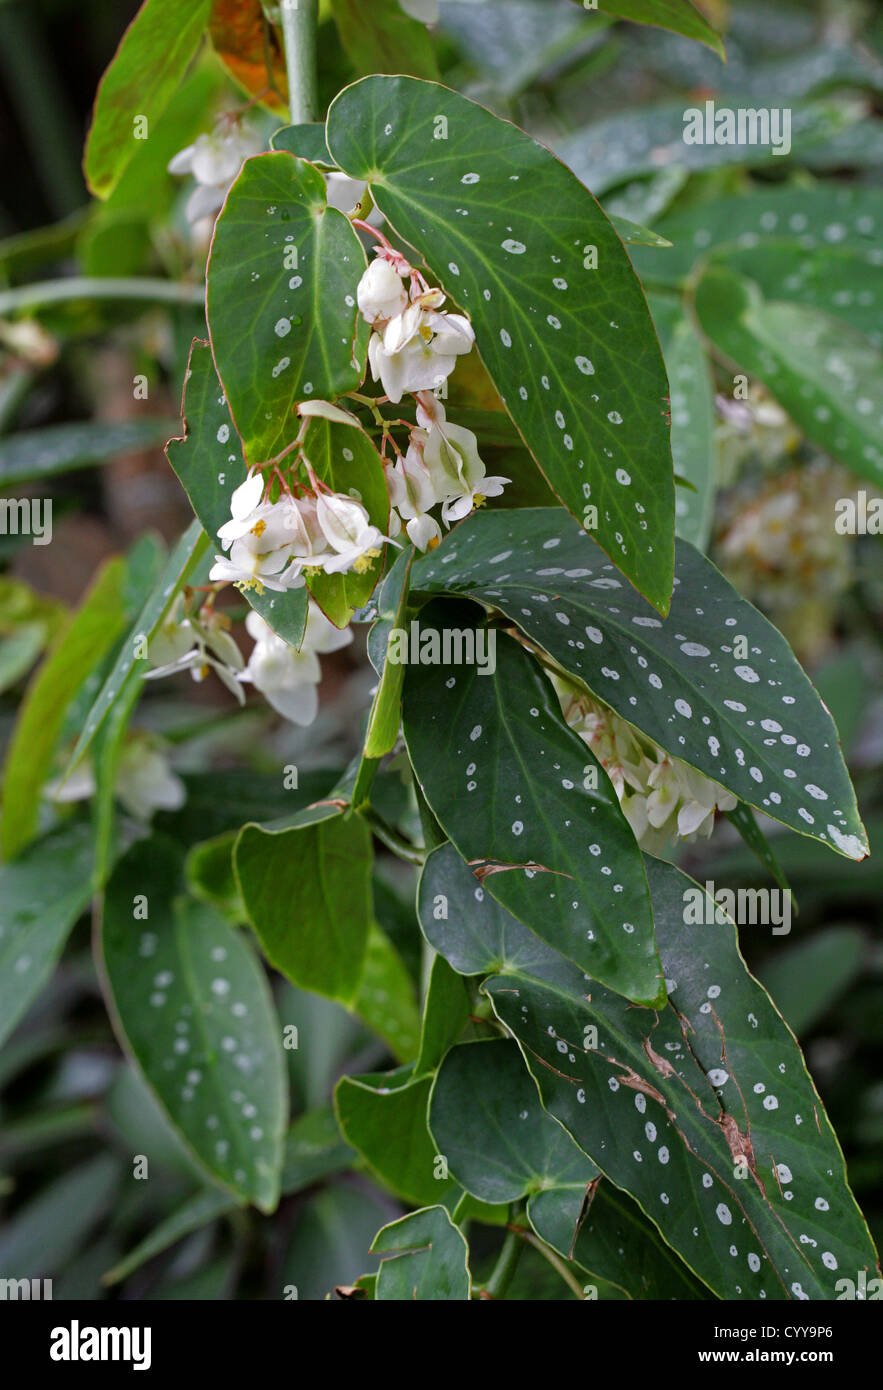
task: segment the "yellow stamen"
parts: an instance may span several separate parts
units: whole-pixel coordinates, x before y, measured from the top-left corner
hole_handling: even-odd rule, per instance
[[[427,547],[427,551],[432,551],[440,545],[440,540],[438,536],[434,536],[429,539]]]
[[[251,529],[251,533],[258,537],[262,536],[262,535],[266,529],[266,522],[261,518]]]
[[[363,573],[370,568],[372,561],[379,556],[380,552],[378,549],[369,549],[356,559],[352,567],[355,573]]]
[[[433,336],[433,330],[427,325],[423,323],[418,330],[421,337],[428,343],[430,342]]]
[[[476,509],[484,505],[486,501],[486,497],[481,494],[475,494],[473,498],[473,505]]]
[[[253,589],[256,593],[260,595],[264,593],[264,587],[261,581],[255,577],[250,579],[237,581],[234,586],[243,593]]]

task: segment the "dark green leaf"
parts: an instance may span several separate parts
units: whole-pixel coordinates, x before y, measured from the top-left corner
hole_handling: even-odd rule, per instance
[[[712,527],[716,486],[717,453],[714,432],[715,423],[713,382],[703,345],[687,317],[668,300],[651,298],[651,307],[662,344],[670,389],[670,401],[672,454],[676,472],[693,485],[694,491],[680,487],[675,500],[676,533],[703,551],[707,549]]]
[[[277,832],[262,831],[258,826],[245,826],[235,849],[236,876],[248,915],[268,960],[296,985],[351,1004],[362,980],[369,928],[372,920],[371,885],[371,836],[363,820],[334,816],[314,824]]]
[[[450,842],[444,842],[427,857],[419,884],[418,909],[422,931],[432,946],[461,975],[523,971],[527,973],[547,958],[548,948],[488,893]]]
[[[325,139],[325,127],[322,121],[286,126],[276,131],[271,140],[271,148],[275,151],[285,151],[312,163],[331,167],[332,163]]]
[[[269,1211],[278,1201],[287,1109],[280,1027],[264,976],[245,941],[207,906],[177,896],[182,882],[182,862],[174,844],[157,838],[137,843],[120,862],[108,885],[104,906],[101,949],[109,999],[120,1034],[171,1121],[208,1174],[223,1187]]]
[[[877,189],[830,183],[807,189],[771,187],[748,194],[716,197],[685,211],[672,214],[659,224],[658,231],[672,242],[672,249],[662,256],[638,249],[632,255],[640,275],[677,285],[689,275],[695,263],[722,247],[761,251],[776,239],[796,237],[806,252],[840,247],[873,254],[883,215],[883,194]]]
[[[705,115],[704,99],[694,98],[629,108],[621,113],[597,120],[555,145],[558,155],[597,196],[636,177],[674,169],[697,171],[727,166],[779,165],[783,160],[775,154],[772,142],[748,144],[697,143],[688,145],[684,140],[688,111],[696,110]],[[798,159],[859,119],[863,109],[859,102],[833,98],[795,103],[791,107],[791,158]],[[654,255],[652,265],[670,258],[670,251],[664,257]],[[753,108],[754,102],[735,102],[736,107]],[[670,237],[664,223],[655,230]],[[641,270],[648,264],[642,259]]]
[[[435,1071],[447,1051],[457,1040],[469,1020],[471,1009],[470,993],[461,975],[456,972],[442,955],[436,955],[432,962],[424,1005],[423,1023],[419,1054],[415,1066],[415,1075],[423,1075]]]
[[[363,971],[357,992],[351,1006],[353,1011],[371,1028],[385,1040],[396,1058],[403,1062],[412,1060],[416,1054],[420,1038],[420,1022],[414,985],[398,952],[389,937],[376,923],[372,922],[367,939]]]
[[[502,610],[568,672],[668,752],[695,767],[765,813],[857,860],[867,854],[867,844],[833,722],[782,636],[726,582],[712,564],[683,540],[678,543],[675,594],[665,622],[621,581],[588,537],[555,508],[475,514],[412,568],[412,590],[453,592],[473,597]],[[734,655],[734,642],[743,637],[747,657]]]
[[[725,59],[724,42],[702,13],[688,0],[598,0],[597,7],[601,12],[634,22],[656,26],[702,43],[714,51],[721,59]]]
[[[599,769],[597,790],[586,787],[585,767],[595,765],[586,745],[564,722],[555,692],[533,658],[508,636],[497,633],[495,671],[481,675],[476,665],[409,665],[405,683],[404,729],[413,768],[431,808],[463,857],[482,866],[482,885],[540,937],[629,998],[648,1003],[660,997],[661,979],[641,855],[606,775]],[[438,604],[421,615],[423,631],[464,630],[469,610]]]
[[[381,1262],[377,1278],[375,1297],[379,1300],[428,1300],[437,1301],[468,1300],[471,1292],[471,1279],[467,1263],[469,1247],[443,1206],[430,1206],[383,1227],[374,1240],[372,1252],[400,1252]]]
[[[46,1277],[57,1273],[75,1251],[81,1247],[97,1223],[112,1205],[120,1176],[118,1159],[108,1154],[103,1154],[77,1165],[42,1189],[19,1209],[13,1218],[6,1221],[0,1239],[0,1275],[17,1279]]]
[[[873,1270],[876,1260],[868,1232],[847,1185],[843,1157],[795,1041],[767,995],[743,966],[732,924],[723,914],[714,925],[692,925],[694,908],[713,916],[714,902],[675,867],[647,859],[656,927],[670,999],[663,1011],[635,1009],[586,979],[566,961],[552,957],[534,973],[495,976],[485,985],[500,1018],[516,1036],[547,1108],[612,1181],[632,1196],[690,1267],[720,1298],[829,1299],[844,1271]]]
[[[557,1190],[536,1192],[529,1203],[529,1219],[537,1234],[562,1255],[573,1260],[595,1279],[610,1280],[636,1300],[692,1300],[709,1298],[708,1292],[690,1273],[686,1266],[660,1238],[652,1225],[633,1201],[605,1180],[595,1184],[590,1197],[590,1203],[582,1221],[583,1194],[578,1191]]]
[[[342,212],[326,206],[326,183],[319,169],[281,150],[247,159],[217,220],[207,272],[207,313],[214,355],[235,425],[250,463],[267,462],[285,443],[292,426],[291,407],[306,398],[331,399],[357,387],[363,376],[364,353],[359,344],[355,290],[366,261],[357,234]]]
[[[404,678],[404,664],[386,661],[390,634],[393,629],[403,627],[408,600],[410,569],[414,553],[410,547],[396,559],[378,594],[378,618],[371,630],[368,640],[368,654],[380,679],[372,703],[365,735],[364,756],[371,759],[380,758],[393,749],[398,737],[401,720],[401,695]]]
[[[441,1200],[453,1185],[438,1162],[438,1151],[427,1128],[427,1109],[432,1079],[411,1080],[412,1068],[403,1068],[395,1072],[364,1076],[344,1076],[335,1089],[335,1108],[343,1136],[362,1156],[382,1183],[409,1203],[418,1206]]]
[[[64,473],[87,465],[101,463],[118,455],[165,443],[175,428],[175,422],[162,419],[150,418],[109,423],[69,424],[19,432],[0,441],[0,487],[10,487]]]
[[[808,437],[859,474],[877,483],[883,482],[883,452],[879,444],[881,423],[877,390],[883,371],[883,355],[863,337],[816,310],[780,301],[766,301],[754,284],[714,265],[703,275],[696,292],[696,311],[704,331],[733,364],[762,380]]]
[[[815,933],[812,937],[780,949],[764,963],[759,972],[760,979],[793,1031],[802,1036],[819,1023],[860,974],[866,949],[866,938],[857,928],[834,926]]]
[[[197,49],[208,19],[210,0],[145,0],[126,32],[99,86],[83,164],[90,190],[100,197],[108,197],[137,149],[137,140],[149,138],[149,125],[139,134],[138,118],[153,122],[160,117]]]
[[[526,1068],[517,1046],[511,1041],[481,1041],[455,1047],[446,1055],[433,1085],[428,1119],[438,1152],[446,1157],[452,1176],[470,1193],[486,1203],[510,1202],[547,1190],[571,1189],[577,1196],[577,1211],[598,1171],[555,1119],[543,1111],[535,1083]]]
[[[439,75],[431,39],[425,25],[406,14],[397,0],[331,0],[331,9],[345,53],[359,75],[381,72],[410,74],[416,77],[434,78]]]
[[[343,169],[353,177],[369,179],[376,203],[398,233],[424,256],[432,271],[471,317],[480,353],[512,417],[547,480],[575,516],[583,518],[588,504],[597,508],[598,541],[633,582],[663,611],[668,605],[672,573],[673,488],[667,423],[664,419],[665,373],[641,288],[620,239],[588,191],[542,145],[466,98],[430,83],[399,77],[372,77],[350,87],[332,104],[327,123],[328,145]]]
[[[0,933],[0,1043],[4,1042],[49,978],[70,931],[90,899],[94,849],[92,828],[82,824],[57,832],[29,847],[17,862],[0,866],[0,896],[3,918]]]

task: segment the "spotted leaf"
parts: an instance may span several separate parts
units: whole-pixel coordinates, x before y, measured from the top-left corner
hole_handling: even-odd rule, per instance
[[[620,577],[589,537],[554,508],[476,514],[412,568],[412,590],[446,591],[472,597],[502,611],[571,675],[662,747],[768,815],[856,860],[868,853],[867,841],[832,719],[782,636],[724,580],[716,568],[687,542],[678,541],[674,597],[668,619],[662,620]]]
[[[376,203],[398,233],[424,257],[431,271],[472,320],[479,352],[518,429],[553,489],[573,514],[583,519],[587,506],[597,507],[597,539],[626,575],[661,611],[667,607],[671,588],[674,491],[668,428],[664,415],[667,387],[662,359],[642,291],[619,237],[590,193],[545,147],[468,99],[435,84],[404,77],[370,77],[345,90],[332,105],[326,126],[329,149],[346,174],[369,181]],[[627,465],[635,487],[622,488],[615,476]]]
[[[287,441],[293,404],[306,399],[331,399],[358,386],[363,373],[364,352],[356,324],[355,289],[366,263],[357,235],[343,213],[326,206],[325,179],[317,168],[283,150],[247,159],[217,221],[207,272],[207,313],[215,362],[249,463],[267,462]]]
[[[245,940],[208,906],[179,896],[183,884],[181,855],[171,841],[158,838],[137,843],[118,865],[108,884],[103,915],[100,947],[108,1001],[120,1035],[173,1126],[206,1171],[221,1186],[269,1211],[275,1207],[279,1195],[287,1108],[280,1027],[264,976]]]
[[[748,972],[739,953],[733,924],[696,884],[674,867],[648,858],[647,870],[669,999],[663,1010],[634,1009],[554,954],[530,969],[491,977],[484,986],[501,1021],[512,1031],[538,1084],[543,1104],[611,1180],[635,1199],[666,1240],[717,1296],[730,1299],[833,1299],[838,1278],[876,1275],[876,1257],[869,1233],[847,1185],[843,1157],[794,1038],[764,990]]]
[[[554,691],[535,661],[511,637],[497,634],[493,672],[446,661],[440,645],[437,665],[407,665],[404,696],[404,732],[414,770],[432,811],[465,859],[473,863],[484,887],[540,937],[593,975],[633,999],[647,1003],[660,997],[661,979],[641,855],[609,782],[577,735],[564,723]],[[466,630],[471,610],[438,603],[421,612],[422,632],[442,636]],[[588,765],[598,774],[594,780],[584,776]]]

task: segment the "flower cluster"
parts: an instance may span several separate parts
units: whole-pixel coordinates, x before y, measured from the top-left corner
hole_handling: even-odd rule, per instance
[[[275,502],[268,498],[268,486],[260,472],[253,472],[231,495],[231,519],[217,531],[226,555],[217,555],[209,577],[213,581],[233,583],[242,590],[253,589],[260,593],[266,588],[281,592],[304,586],[305,574],[363,572],[379,554],[387,538],[370,521],[365,507],[355,498],[335,494],[317,484],[317,492],[296,496],[290,491],[283,492]]]
[[[186,798],[185,784],[173,771],[160,744],[150,736],[136,735],[126,744],[120,756],[114,786],[114,795],[134,818],[147,822],[156,810],[176,810],[182,806]],[[65,781],[56,780],[46,784],[44,794],[56,804],[66,804],[91,798],[96,792],[95,776],[90,763],[84,759]]]
[[[284,718],[304,727],[313,722],[318,711],[317,685],[322,677],[318,655],[333,652],[353,642],[350,628],[338,629],[324,615],[314,602],[310,600],[303,641],[300,650],[296,650],[274,632],[259,614],[252,612],[246,617],[246,629],[255,642],[247,667],[238,678],[243,682],[250,682]]]
[[[194,680],[202,681],[212,670],[242,704],[245,700],[243,684],[252,684],[283,717],[302,726],[314,722],[318,708],[317,687],[322,677],[318,656],[340,649],[353,641],[350,629],[337,629],[325,616],[313,600],[309,600],[303,643],[298,651],[287,643],[254,610],[246,616],[245,627],[255,644],[247,663],[229,632],[229,619],[206,603],[195,617],[182,613],[185,595],[180,593],[168,617],[149,643],[148,658],[155,668],[145,673],[145,679],[159,678],[189,670]]]
[[[459,359],[473,348],[474,333],[467,317],[444,310],[444,292],[430,286],[376,228],[356,218],[355,225],[370,232],[380,243],[357,288],[358,309],[372,328],[367,355],[373,375],[386,392],[380,402],[354,393],[353,400],[370,410],[382,438],[380,449],[389,498],[389,534],[385,536],[354,490],[349,496],[333,491],[315,474],[306,452],[308,429],[314,416],[362,431],[361,419],[337,402],[309,399],[296,406],[301,425],[294,440],[274,459],[254,466],[230,497],[230,517],[217,529],[220,547],[208,576],[213,587],[231,583],[242,591],[287,593],[322,575],[361,574],[375,566],[387,541],[399,547],[401,532],[421,551],[438,544],[443,530],[503,490],[507,477],[488,477],[472,431],[448,421],[438,394]],[[229,631],[229,620],[214,608],[214,594],[196,613],[184,614],[180,595],[167,621],[150,642],[148,679],[186,671],[197,681],[213,672],[244,703],[243,685],[252,684],[283,717],[303,726],[313,722],[318,708],[319,654],[334,651],[353,640],[349,630],[335,628],[310,597],[304,642],[296,651],[254,611],[246,617],[246,628],[255,644],[247,664]],[[378,409],[385,399],[397,405],[408,392],[414,397],[415,420],[387,420]],[[199,164],[206,150],[198,141],[187,157],[197,174],[229,174],[229,166]],[[408,442],[404,452],[393,435],[394,429],[407,430]],[[441,521],[430,513],[439,504]]]
[[[794,451],[802,438],[784,410],[762,387],[752,384],[745,399],[737,399],[719,394],[715,400],[721,420],[716,429],[717,471],[719,485],[730,485],[748,461],[756,461],[766,469]]]
[[[212,132],[201,134],[194,143],[177,153],[168,165],[168,171],[175,176],[191,175],[197,183],[186,203],[185,215],[195,231],[210,234],[211,223],[222,206],[229,188],[237,176],[244,160],[262,150],[263,142],[256,132],[235,119],[223,118]]]
[[[189,671],[194,681],[201,682],[213,671],[240,702],[244,704],[244,695],[237,678],[245,665],[240,650],[229,632],[229,619],[209,605],[204,605],[197,616],[184,616],[182,611],[186,595],[179,593],[167,618],[150,640],[148,656],[154,669],[144,674],[148,680]]]
[[[411,542],[421,550],[434,547],[442,537],[440,522],[428,513],[439,502],[445,526],[466,516],[489,496],[499,496],[509,478],[487,475],[473,432],[447,421],[445,408],[436,395],[454,369],[458,358],[472,349],[475,334],[467,317],[443,310],[445,295],[429,285],[384,239],[359,283],[357,295],[360,312],[372,328],[367,354],[373,378],[379,380],[388,399],[397,405],[406,392],[416,396],[416,427],[410,427],[409,448],[385,468],[392,509],[392,533],[403,526]]]
[[[805,659],[818,658],[826,649],[834,623],[836,599],[852,582],[852,548],[849,539],[837,533],[834,526],[835,506],[839,498],[848,497],[855,488],[846,472],[821,460],[769,479],[758,491],[755,485],[737,489],[721,501],[722,525],[715,546],[716,559],[730,580],[747,597],[764,609],[782,629],[789,641]]]
[[[677,842],[711,836],[716,811],[729,811],[737,806],[737,798],[693,768],[664,752],[610,709],[560,679],[555,682],[567,723],[580,735],[610,778],[624,813],[642,849],[660,855]]]
[[[261,136],[234,116],[224,116],[211,132],[199,135],[194,143],[179,151],[168,164],[168,171],[175,176],[192,176],[196,185],[186,202],[185,215],[192,228],[195,241],[208,244],[215,215],[219,212],[244,160],[263,151],[265,146]],[[328,205],[346,213],[356,208],[364,196],[367,186],[365,182],[354,180],[339,171],[324,172]]]

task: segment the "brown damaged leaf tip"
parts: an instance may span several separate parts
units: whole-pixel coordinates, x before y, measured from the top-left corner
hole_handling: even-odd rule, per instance
[[[643,1050],[650,1061],[659,1074],[666,1078],[677,1075],[676,1070],[672,1064],[655,1052],[650,1043],[649,1039],[645,1039],[642,1044]]]
[[[473,874],[481,885],[487,877],[494,874],[519,869],[532,872],[540,872],[554,874],[570,879],[572,876],[532,861],[521,863],[506,863],[498,861],[482,860],[478,859],[467,861]]]

